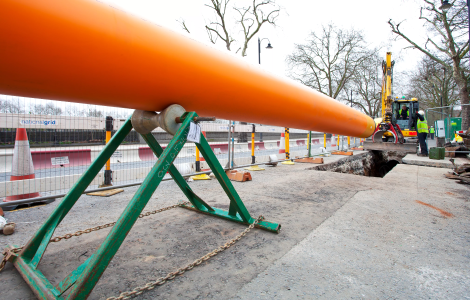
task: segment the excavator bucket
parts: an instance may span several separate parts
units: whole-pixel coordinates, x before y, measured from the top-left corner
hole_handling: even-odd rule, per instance
[[[372,140],[365,140],[363,146],[364,150],[396,151],[410,153],[417,153],[417,142],[405,142],[403,135],[399,126],[398,125],[389,123],[389,124],[382,123],[377,126],[376,130],[372,136]],[[389,135],[385,135],[385,133],[389,133]]]
[[[418,144],[414,142],[409,143],[407,142],[402,144],[398,143],[388,142],[377,142],[375,143],[371,141],[373,140],[366,140],[363,144],[363,149],[366,150],[392,151],[396,151],[410,153],[416,153]]]
[[[389,138],[394,141],[396,140],[396,139],[395,135],[391,132],[386,130],[377,130],[373,135],[372,141],[374,142],[372,143],[379,143],[383,142],[383,138],[385,133],[388,132],[390,132],[392,135],[393,136]]]

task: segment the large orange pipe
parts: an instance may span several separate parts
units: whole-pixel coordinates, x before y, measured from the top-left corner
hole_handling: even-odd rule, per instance
[[[195,111],[202,115],[220,118],[361,137],[369,137],[376,126],[371,118],[322,94],[293,81],[273,76],[239,59],[97,1],[85,0],[0,0],[0,93],[12,95],[112,106],[154,111],[160,111],[172,104],[179,104],[189,111]]]

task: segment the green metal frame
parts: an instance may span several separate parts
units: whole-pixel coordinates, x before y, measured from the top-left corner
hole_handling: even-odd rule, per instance
[[[245,224],[252,224],[255,220],[251,216],[224,171],[204,136],[201,134],[200,143],[195,144],[206,160],[217,179],[230,199],[229,211],[213,208],[196,195],[173,164],[178,154],[185,144],[189,130],[190,122],[198,115],[194,112],[187,112],[181,117],[184,121],[175,135],[164,151],[151,133],[142,135],[144,139],[159,159],[145,179],[117,221],[100,247],[83,263],[56,286],[52,285],[46,277],[38,270],[38,266],[53,234],[57,227],[83,193],[127,135],[132,129],[130,117],[109,142],[36,233],[24,247],[20,253],[10,253],[9,260],[17,269],[39,299],[86,299],[118,250],[139,216],[165,175],[168,171],[192,205],[184,205],[183,207],[210,215]],[[280,229],[280,224],[262,221],[256,227],[277,233]],[[11,245],[9,249],[17,247]],[[64,295],[67,290],[69,294]]]

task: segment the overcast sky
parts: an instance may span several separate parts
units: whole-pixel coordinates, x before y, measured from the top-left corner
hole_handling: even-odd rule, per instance
[[[303,43],[311,31],[319,30],[322,26],[330,23],[343,28],[353,28],[364,32],[367,42],[374,46],[383,46],[383,58],[386,51],[392,51],[392,59],[398,61],[394,70],[401,72],[413,68],[422,55],[417,50],[405,49],[408,45],[405,41],[399,40],[395,41],[387,22],[390,18],[396,22],[404,21],[400,29],[414,39],[420,41],[425,40],[425,30],[423,26],[423,22],[419,20],[419,8],[422,1],[416,0],[391,0],[387,1],[367,0],[358,1],[344,0],[317,1],[313,0],[276,0],[283,9],[275,28],[268,24],[264,24],[258,36],[262,38],[268,38],[274,48],[270,50],[266,50],[267,41],[263,41],[261,59],[262,67],[279,75],[287,75],[288,71],[285,62],[286,56],[292,53],[295,44]],[[205,43],[209,43],[204,26],[212,17],[210,9],[203,6],[211,0],[102,0],[133,14]],[[258,64],[257,42],[256,38],[250,42],[246,59],[254,64]],[[184,18],[191,32],[190,36],[184,32],[177,20]],[[231,0],[239,6],[252,3],[245,0]],[[224,52],[225,46],[221,42],[217,47]]]

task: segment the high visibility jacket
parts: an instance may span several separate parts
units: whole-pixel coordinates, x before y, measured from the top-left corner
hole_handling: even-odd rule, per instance
[[[429,133],[427,122],[427,121],[425,118],[422,122],[419,118],[417,121],[417,132],[420,133]]]
[[[402,113],[402,109],[399,110],[399,114],[401,117]],[[407,115],[409,118],[409,110],[407,110]]]
[[[431,127],[430,130],[431,135],[433,133],[435,133],[435,131],[434,127]]]

